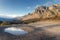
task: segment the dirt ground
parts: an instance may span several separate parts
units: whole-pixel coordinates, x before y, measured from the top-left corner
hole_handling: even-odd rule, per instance
[[[49,21],[42,21],[33,23],[27,24],[30,25],[37,27],[35,28],[40,28],[45,31],[56,35],[60,35],[60,21],[51,21],[47,20]]]

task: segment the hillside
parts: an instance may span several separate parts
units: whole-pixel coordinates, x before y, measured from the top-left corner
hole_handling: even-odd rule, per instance
[[[28,21],[33,22],[41,20],[50,19],[60,19],[60,4],[55,4],[53,5],[52,5],[48,7],[44,6],[40,6],[35,9],[33,13],[29,14],[19,18],[16,19],[20,20],[19,19],[25,22],[30,22]]]

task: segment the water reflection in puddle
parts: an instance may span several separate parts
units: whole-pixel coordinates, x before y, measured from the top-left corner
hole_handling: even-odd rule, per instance
[[[28,33],[28,32],[18,28],[12,27],[8,27],[10,28],[5,28],[4,32],[5,32],[15,35],[24,35]]]

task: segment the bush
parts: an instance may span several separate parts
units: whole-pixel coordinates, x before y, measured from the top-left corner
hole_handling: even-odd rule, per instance
[[[35,18],[35,19],[24,20],[23,23],[26,24],[33,23],[41,20],[39,18]]]
[[[3,21],[1,24],[1,26],[8,25],[10,25],[10,23],[6,21]]]

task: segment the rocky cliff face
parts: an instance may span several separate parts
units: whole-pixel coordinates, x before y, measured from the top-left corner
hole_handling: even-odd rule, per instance
[[[59,17],[60,15],[60,4],[55,4],[57,5],[51,5],[49,8],[49,10],[55,13],[55,15]]]
[[[41,6],[37,7],[33,13],[22,17],[21,19],[24,21],[24,20],[37,19],[42,19],[51,18],[60,17],[60,4],[54,4],[56,5],[52,5],[48,7],[45,6]]]

